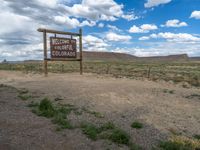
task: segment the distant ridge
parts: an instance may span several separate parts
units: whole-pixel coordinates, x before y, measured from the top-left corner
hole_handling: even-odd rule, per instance
[[[200,57],[188,57],[188,55],[186,54],[179,54],[175,55],[161,56],[143,57],[138,57],[130,54],[122,53],[109,52],[105,52],[83,51],[83,61],[142,61],[146,62],[150,61],[150,62],[162,61],[166,62],[177,61],[200,61]],[[40,62],[43,60],[25,60],[23,61],[11,61],[1,62],[4,63],[29,63]],[[79,57],[79,54],[76,55]]]
[[[171,55],[165,56],[161,56],[145,57],[137,57],[133,55],[129,54],[122,53],[108,52],[89,52],[85,51],[84,50],[83,55],[84,60],[94,60],[111,61],[119,60],[124,61],[186,61],[190,59],[187,54]]]
[[[85,51],[84,50],[83,55],[84,60],[95,60],[110,61],[118,60],[125,61],[125,60],[128,61],[134,60],[138,57],[132,55],[123,53],[107,52],[93,52]]]
[[[159,61],[186,61],[190,60],[190,59],[187,54],[176,54],[178,55],[173,55],[163,56],[159,56],[145,57],[139,57],[140,60],[144,60]]]

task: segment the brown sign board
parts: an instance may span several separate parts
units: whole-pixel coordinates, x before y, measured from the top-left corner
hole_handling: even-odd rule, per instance
[[[79,33],[75,33],[63,31],[59,31],[48,29],[39,28],[37,31],[43,33],[43,41],[44,59],[44,72],[46,77],[48,73],[48,61],[79,61],[80,63],[80,72],[81,76],[83,72],[82,49],[82,29],[79,30]],[[47,34],[53,34],[56,36],[52,37],[50,37],[50,48],[51,58],[48,58],[47,52],[48,54],[47,43]],[[79,37],[78,39],[79,43],[78,41],[79,47],[78,45],[79,51],[79,58],[77,58],[76,39],[73,39],[74,36]],[[71,36],[71,38],[56,37],[58,36],[56,35],[66,35]]]
[[[76,58],[77,54],[76,45],[76,39],[66,38],[54,37],[50,37],[50,44],[51,58]]]

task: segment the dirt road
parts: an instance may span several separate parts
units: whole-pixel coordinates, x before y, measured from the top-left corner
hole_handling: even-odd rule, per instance
[[[140,145],[145,149],[149,149],[160,140],[165,139],[170,135],[172,131],[188,136],[192,136],[195,134],[200,134],[200,101],[197,97],[187,98],[185,97],[200,93],[200,89],[194,88],[184,88],[170,83],[146,81],[126,79],[118,79],[104,76],[100,76],[93,74],[85,74],[81,76],[78,74],[50,74],[46,79],[43,75],[23,74],[20,72],[0,71],[0,83],[10,85],[19,88],[25,88],[34,93],[36,93],[43,97],[47,96],[53,99],[59,97],[63,98],[62,103],[69,103],[81,107],[86,107],[90,109],[101,113],[105,116],[104,121],[112,121],[120,127],[127,131],[131,136],[132,141]],[[68,147],[70,149],[102,149],[106,145],[104,141],[99,141],[93,142],[83,136],[79,130],[71,130],[60,133],[53,132],[53,125],[47,120],[43,118],[39,118],[33,114],[26,108],[25,104],[17,100],[16,95],[13,91],[5,91],[5,90],[0,93],[1,106],[0,113],[0,125],[1,129],[0,146],[12,149],[27,149],[26,146],[35,145],[34,149],[60,149]],[[131,128],[130,124],[135,120],[142,122],[145,126],[139,130]],[[120,147],[120,149],[127,149],[127,147]],[[85,117],[86,120],[90,118]]]

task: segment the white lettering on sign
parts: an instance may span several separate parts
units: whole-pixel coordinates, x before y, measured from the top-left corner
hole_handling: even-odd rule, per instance
[[[63,38],[54,37],[50,37],[51,54],[51,57],[54,58],[75,58],[76,56],[76,41],[75,39]]]

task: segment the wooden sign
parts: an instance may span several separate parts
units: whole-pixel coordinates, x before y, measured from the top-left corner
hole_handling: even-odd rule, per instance
[[[54,37],[50,37],[50,46],[51,54],[51,58],[76,58],[77,51],[76,48],[76,39],[64,38]]]
[[[80,63],[80,74],[84,73],[83,72],[82,49],[82,29],[79,30],[79,33],[75,33],[62,31],[55,31],[57,30],[44,29],[40,28],[36,31],[44,33],[43,34],[43,41],[44,59],[44,72],[46,77],[48,73],[48,61],[79,61]],[[48,57],[47,38],[47,34],[52,34],[56,35],[54,37],[50,37],[50,52],[51,54],[49,59]],[[74,36],[79,37],[78,41],[79,39],[78,45],[79,43],[79,55],[77,58],[77,52],[76,39],[73,39]],[[71,38],[57,37],[57,35],[67,35],[68,37],[71,36]]]

